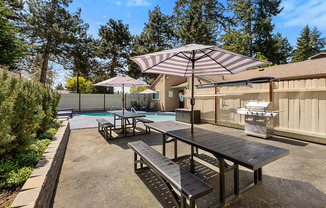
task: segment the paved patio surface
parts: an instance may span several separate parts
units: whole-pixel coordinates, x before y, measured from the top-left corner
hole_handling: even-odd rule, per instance
[[[170,195],[153,173],[148,170],[136,174],[133,170],[133,151],[128,148],[127,143],[133,141],[141,140],[161,152],[161,134],[154,131],[146,135],[109,140],[107,141],[98,133],[96,128],[72,130],[70,137],[53,204],[54,208],[84,208],[106,207],[110,208],[143,207],[174,207]],[[199,127],[236,136],[255,141],[285,148],[290,150],[290,154],[278,160],[263,167],[263,183],[258,186],[227,207],[325,207],[326,203],[326,146],[317,144],[304,142],[283,137],[275,137],[271,139],[263,139],[244,135],[243,130],[215,126],[202,123]],[[218,182],[218,172],[196,162],[196,175],[213,186],[214,192],[196,201],[196,206],[199,208],[212,206],[219,201]],[[240,188],[252,182],[253,178],[252,171],[241,167],[240,174]],[[178,141],[178,151],[179,155],[190,153],[190,147]],[[232,192],[233,185],[232,181],[233,175],[232,171],[227,173],[227,192]],[[167,156],[173,158],[173,143],[168,143],[167,148]],[[179,164],[188,169],[188,160],[180,160]],[[211,157],[210,154],[200,151],[200,153]]]

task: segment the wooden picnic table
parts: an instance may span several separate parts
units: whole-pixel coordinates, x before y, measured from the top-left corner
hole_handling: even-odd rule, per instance
[[[121,120],[121,126],[122,132],[120,133],[124,134],[125,138],[127,135],[127,127],[130,126],[133,130],[133,135],[135,135],[136,121],[137,118],[145,117],[145,115],[143,114],[139,114],[127,111],[107,111],[110,113],[114,115],[114,125],[116,130],[116,120]],[[129,120],[130,119],[132,120],[131,124]]]
[[[145,124],[147,126],[162,133],[164,135],[162,151],[165,155],[165,148],[166,136],[172,137],[185,143],[191,145],[191,156],[190,154],[191,171],[194,172],[194,155],[195,157],[194,148],[199,148],[212,154],[217,158],[219,162],[220,196],[220,201],[222,205],[226,205],[225,184],[225,173],[231,170],[234,170],[234,194],[228,198],[228,201],[238,197],[243,193],[258,184],[262,182],[262,167],[290,153],[289,150],[261,143],[232,136],[201,128],[195,127],[192,134],[189,126],[179,122],[170,121],[168,122],[160,122]],[[254,183],[253,183],[241,190],[239,188],[239,164],[254,171]],[[226,165],[225,160],[233,162],[233,165]]]

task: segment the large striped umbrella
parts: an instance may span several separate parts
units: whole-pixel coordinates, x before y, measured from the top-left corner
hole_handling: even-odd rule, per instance
[[[130,58],[141,68],[142,72],[151,73],[166,74],[187,77],[192,77],[191,104],[192,117],[191,126],[191,132],[193,132],[194,114],[193,108],[195,103],[194,94],[194,76],[218,75],[235,74],[247,69],[264,65],[271,63],[235,53],[221,48],[217,46],[212,46],[196,44],[191,44],[179,48],[157,52]]]
[[[123,92],[122,93],[122,110],[124,113],[125,106],[124,91],[124,87],[132,87],[145,86],[149,86],[149,85],[142,81],[137,80],[126,75],[121,75],[114,77],[104,81],[94,84],[94,86],[98,86],[115,87],[121,87]]]

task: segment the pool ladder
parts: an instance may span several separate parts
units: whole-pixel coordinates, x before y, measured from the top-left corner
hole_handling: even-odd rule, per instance
[[[132,107],[131,108],[131,112],[134,111],[137,115],[137,111]]]

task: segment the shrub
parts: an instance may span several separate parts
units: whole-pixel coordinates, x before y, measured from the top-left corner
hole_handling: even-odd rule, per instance
[[[9,159],[15,157],[15,154],[26,153],[28,148],[37,136],[41,138],[53,138],[54,132],[53,127],[58,126],[54,119],[56,117],[58,104],[60,99],[60,94],[49,88],[44,87],[41,85],[33,82],[15,78],[10,78],[5,74],[0,77],[0,156]]]
[[[11,187],[19,185],[25,182],[29,177],[33,171],[33,168],[31,167],[22,167],[16,171],[12,171],[4,177],[6,178],[5,182],[4,187]]]

